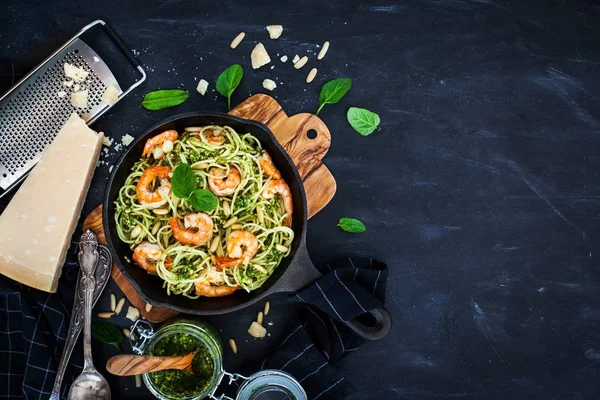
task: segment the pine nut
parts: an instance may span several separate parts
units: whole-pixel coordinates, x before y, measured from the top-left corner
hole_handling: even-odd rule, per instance
[[[124,328],[123,331],[124,336],[128,338],[130,337],[131,332],[128,328]]]
[[[257,217],[258,221],[262,224],[264,224],[264,214],[261,206],[257,207]]]
[[[264,274],[265,274],[269,271],[266,270],[262,267],[256,264],[253,264],[253,266],[251,266],[260,272]]]
[[[153,151],[153,155],[156,160],[160,159],[164,156],[164,152],[162,148],[157,146],[158,147],[155,147]]]
[[[215,237],[212,241],[209,249],[211,253],[214,253],[217,249],[219,244],[220,238],[219,236],[215,236]]]
[[[146,302],[145,310],[146,312],[150,312],[153,306],[151,304],[147,303]]]
[[[270,310],[270,302],[268,301],[267,300],[264,307],[264,311],[263,311],[265,316],[267,316]]]
[[[230,205],[228,201],[224,201],[223,204],[223,209],[225,216],[229,216],[231,214],[231,210]]]
[[[277,250],[282,253],[286,253],[289,250],[288,247],[278,244],[277,243],[276,248]]]
[[[162,222],[158,221],[153,225],[152,231],[151,231],[153,235],[155,235],[157,234],[159,229],[161,225],[161,223]]]
[[[112,316],[116,314],[113,312],[101,312],[97,314],[97,317],[105,319],[108,319],[112,317]]]
[[[234,38],[230,45],[231,48],[234,49],[237,47],[244,38],[245,37],[245,33],[243,32],[241,32]]]
[[[261,325],[262,325],[263,321],[263,313],[262,311],[258,313],[257,320],[256,322]]]
[[[316,76],[317,72],[317,68],[312,68],[308,75],[306,79],[306,83],[311,83],[314,79]]]
[[[200,132],[205,128],[201,127],[187,127],[183,129],[188,132]]]
[[[115,314],[118,315],[119,315],[125,303],[125,297],[122,297],[118,302],[115,309]]]
[[[237,354],[237,345],[234,339],[229,339],[229,344],[233,353],[236,354]]]
[[[111,293],[110,298],[110,308],[112,312],[115,312],[116,306],[116,297],[114,293]]]
[[[213,255],[211,255],[210,258],[211,258],[211,262],[216,266],[218,264],[217,262],[217,258]]]
[[[162,151],[165,153],[169,153],[173,150],[174,146],[173,142],[170,140],[166,140],[162,145]]]
[[[201,170],[206,169],[210,166],[209,165],[205,163],[200,163],[202,164],[197,164],[192,166],[193,169],[196,170]]]
[[[308,62],[308,58],[307,56],[303,56],[298,62],[294,64],[294,68],[296,69],[300,69],[301,68]]]
[[[166,215],[169,213],[169,209],[163,208],[156,208],[158,209],[153,209],[153,212],[157,215],[161,215],[159,216]]]
[[[329,48],[330,43],[328,42],[330,41],[326,41],[323,45],[322,48],[317,56],[318,60],[322,60],[325,56]]]
[[[223,225],[223,228],[227,228],[235,223],[238,219],[238,217],[234,217],[230,219]]]
[[[241,224],[234,224],[230,226],[232,230],[237,230],[242,229],[243,225]]]
[[[136,238],[142,231],[142,226],[138,224],[131,232],[130,236],[132,240],[133,239]]]

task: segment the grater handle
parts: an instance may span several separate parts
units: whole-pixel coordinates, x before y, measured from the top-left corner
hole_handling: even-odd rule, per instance
[[[130,49],[128,49],[124,42],[120,37],[106,22],[102,21],[101,23],[105,29],[108,35],[114,40],[115,44],[119,47],[122,52],[135,67],[139,69],[141,66],[140,62],[135,58]]]

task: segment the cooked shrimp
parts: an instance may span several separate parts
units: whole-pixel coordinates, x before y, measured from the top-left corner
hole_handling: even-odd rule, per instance
[[[211,190],[216,196],[224,196],[233,194],[241,181],[240,171],[235,166],[231,165],[229,169],[229,173],[226,175],[224,169],[214,167],[209,170],[209,174],[208,183]]]
[[[155,244],[152,244],[147,242],[143,242],[136,246],[134,250],[133,257],[134,262],[149,273],[152,274],[157,274],[156,265],[162,256],[163,252],[159,246]],[[171,258],[166,257],[164,262],[167,269],[169,269],[172,264]]]
[[[214,145],[219,145],[223,143],[225,139],[225,137],[223,133],[217,130],[205,130],[202,134],[202,138],[206,140],[209,144]]]
[[[211,266],[209,270],[209,274],[205,280],[195,283],[196,294],[206,297],[220,297],[229,295],[233,293],[240,288],[238,286],[232,287],[225,284],[222,274],[217,271],[215,267]]]
[[[227,257],[217,257],[217,268],[224,268],[242,264],[248,264],[257,252],[259,247],[259,243],[254,234],[250,232],[242,230],[236,230],[231,232],[228,238],[227,245]]]
[[[165,166],[153,166],[155,167],[150,167],[145,170],[139,180],[136,187],[136,192],[139,203],[145,205],[149,205],[152,209],[164,205],[171,189],[171,183],[169,179],[170,168]],[[150,189],[156,178],[160,178],[160,183],[159,188],[153,191]]]
[[[161,151],[157,151],[158,154],[154,153],[155,147],[157,146],[161,146],[165,141],[169,140],[173,142],[177,140],[179,136],[178,132],[174,130],[167,130],[147,140],[143,150],[142,157],[147,158],[154,154],[155,159],[159,160],[163,158],[165,154]]]
[[[259,163],[262,169],[266,175],[274,179],[280,179],[281,175],[277,168],[273,164],[272,160],[270,156],[267,152],[263,152],[258,158]]]
[[[266,199],[274,198],[275,195],[280,195],[283,200],[285,209],[287,214],[285,221],[285,225],[290,226],[291,224],[291,218],[293,211],[293,205],[291,192],[288,185],[281,179],[275,179],[268,183],[262,193],[262,197]]]
[[[206,243],[212,238],[214,224],[212,218],[208,215],[204,213],[197,213],[193,214],[189,214],[184,217],[184,226],[183,228],[176,218],[171,218],[169,222],[175,238],[179,242],[186,245],[198,246]]]

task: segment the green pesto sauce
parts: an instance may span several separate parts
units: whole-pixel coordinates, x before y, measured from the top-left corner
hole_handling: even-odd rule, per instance
[[[204,345],[201,340],[192,335],[184,333],[178,333],[166,336],[159,340],[153,347],[150,354],[156,356],[165,356],[182,355],[197,351],[192,361],[192,369],[196,375],[186,372],[178,370],[166,370],[150,373],[150,379],[154,384],[158,391],[166,397],[173,399],[181,399],[192,398],[198,395],[210,384],[214,371],[214,360],[208,349]]]

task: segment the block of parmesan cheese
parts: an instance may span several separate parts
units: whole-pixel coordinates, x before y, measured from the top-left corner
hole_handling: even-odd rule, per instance
[[[0,217],[0,273],[24,284],[48,292],[55,292],[67,251],[82,208],[99,155],[104,136],[91,130],[77,114],[73,113],[38,163],[33,169]]]

